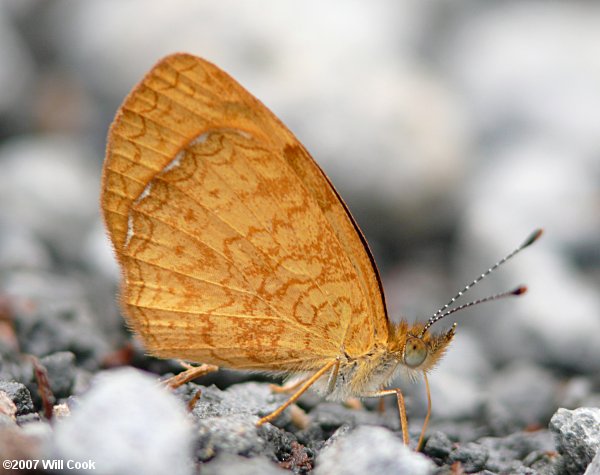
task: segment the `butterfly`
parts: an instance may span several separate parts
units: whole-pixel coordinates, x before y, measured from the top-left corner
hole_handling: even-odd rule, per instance
[[[274,419],[311,385],[331,400],[396,395],[405,444],[409,442],[404,398],[400,389],[386,387],[399,370],[425,378],[429,411],[418,442],[421,446],[431,408],[427,375],[443,355],[454,336],[456,327],[435,335],[429,329],[438,319],[478,301],[448,310],[461,293],[425,323],[392,322],[387,315],[382,282],[366,240],[339,194],[304,147],[273,113],[222,70],[207,61],[189,54],[174,54],[159,61],[124,100],[110,129],[103,171],[101,205],[105,223],[122,271],[121,304],[128,323],[152,355],[237,369],[296,375],[295,393],[279,409],[257,421],[261,424]],[[520,288],[479,301],[484,301],[525,292]],[[537,239],[542,231],[536,231],[515,253]]]

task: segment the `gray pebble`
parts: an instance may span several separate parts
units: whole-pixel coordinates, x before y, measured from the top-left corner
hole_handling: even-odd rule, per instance
[[[41,442],[49,443],[53,435],[52,425],[47,420],[38,420],[36,421],[31,421],[28,423],[21,426],[23,435],[30,436]]]
[[[1,431],[6,427],[14,427],[15,425],[15,421],[13,417],[11,415],[0,412],[0,431]]]
[[[280,475],[289,474],[290,472],[281,468],[275,463],[264,457],[255,457],[251,459],[237,455],[224,453],[219,455],[209,462],[202,465],[201,471],[202,475],[244,474],[245,475]]]
[[[592,381],[588,378],[580,376],[576,376],[569,379],[563,386],[558,403],[559,407],[570,409],[574,409],[578,407],[587,406],[591,406],[588,404],[584,404],[584,401],[592,395],[593,387]]]
[[[445,460],[452,450],[453,446],[452,442],[444,432],[436,431],[429,436],[423,450],[426,455],[433,458],[441,461]]]
[[[518,432],[505,437],[486,437],[479,440],[478,443],[485,447],[488,453],[488,458],[486,462],[486,468],[495,472],[504,473],[512,473],[520,469],[520,467],[527,466],[540,459],[540,454],[553,452],[555,449],[552,435],[546,430],[531,432]],[[554,460],[546,461],[551,465]]]
[[[24,384],[12,381],[0,381],[0,391],[3,391],[13,401],[17,408],[16,416],[32,413],[35,410],[30,392]]]
[[[16,418],[17,407],[10,397],[4,392],[0,390],[0,425],[14,425]]]
[[[489,455],[487,448],[479,444],[471,442],[460,446],[450,454],[450,462],[460,462],[464,470],[469,473],[480,471],[484,469]]]
[[[44,357],[40,361],[47,371],[51,390],[56,398],[67,398],[71,393],[75,378],[75,355],[69,351],[62,351]]]
[[[584,475],[600,475],[600,450],[598,450],[592,461],[585,471]]]
[[[445,372],[441,368],[434,376],[430,378],[431,390],[431,395],[434,415],[440,419],[453,420],[458,420],[473,419],[481,412],[481,408],[485,401],[483,389],[483,385],[475,380],[467,378],[452,372]]]
[[[193,385],[188,385],[192,391],[199,388],[203,393],[193,409],[194,416],[200,419],[237,414],[249,414],[264,417],[279,407],[290,396],[273,393],[268,384],[252,382],[233,385],[223,391],[214,386],[204,387]],[[274,421],[279,425],[284,425],[290,422],[289,411],[285,411]]]
[[[349,424],[344,424],[335,430],[335,431],[324,443],[323,448],[328,447],[337,443],[338,439],[342,439],[346,437],[352,431],[354,427]]]
[[[155,378],[131,367],[102,372],[94,379],[91,389],[79,399],[80,404],[72,410],[71,416],[57,421],[55,427],[55,436],[50,448],[51,457],[85,461],[90,460],[95,463],[94,473],[111,475],[138,473],[161,475],[165,473],[190,474],[193,467],[191,458],[193,437],[192,425],[183,405],[177,398],[159,385]]]
[[[222,391],[214,386],[202,388],[202,395],[192,411],[197,420],[197,443],[196,456],[201,461],[206,461],[220,453],[229,453],[246,456],[264,455],[275,461],[284,459],[292,452],[292,445],[297,439],[290,433],[270,423],[257,427],[258,418],[270,413],[286,399],[286,395],[273,394],[268,384],[254,383],[242,383]],[[290,412],[286,411],[274,421],[277,426],[292,426]],[[195,392],[196,385],[188,384],[187,391]],[[318,444],[313,439],[313,445]]]
[[[41,419],[40,415],[36,412],[31,412],[26,414],[20,415],[18,415],[16,419],[19,426],[25,426],[31,423],[36,423],[40,421]]]
[[[472,420],[458,421],[438,421],[434,419],[430,422],[426,436],[437,431],[444,433],[452,442],[465,443],[474,441],[482,437],[489,435],[489,430],[487,427],[480,425],[475,425]]]
[[[510,433],[516,430],[521,430],[530,425],[539,426],[546,426],[555,408],[555,395],[559,385],[550,372],[530,363],[523,361],[516,361],[496,374],[488,387],[488,398],[484,409],[487,421],[495,434],[502,435]]]
[[[0,113],[4,116],[9,113],[16,114],[23,109],[25,103],[31,92],[32,85],[35,79],[35,67],[32,53],[28,47],[27,41],[22,37],[22,33],[15,23],[10,21],[10,16],[6,6],[2,5],[0,9],[0,42],[3,46],[0,50],[0,61],[3,66],[0,72]]]
[[[94,153],[88,143],[80,139],[52,134],[34,135],[29,133],[3,141],[0,150],[0,160],[3,166],[0,176],[0,218],[11,224],[28,229],[47,243],[57,258],[68,260],[78,259],[84,243],[83,238],[97,212],[97,200],[99,185],[97,171],[94,166]]]
[[[600,408],[590,408],[584,407],[573,410],[560,409],[555,413],[550,422],[549,428],[555,435],[558,450],[563,456],[563,467],[566,474],[579,474],[584,472],[600,448]]]
[[[559,469],[562,459],[560,455],[555,450],[547,451],[536,451],[531,452],[527,457],[523,458],[523,464],[527,467],[529,467],[539,473],[544,474],[552,475],[559,473]]]
[[[271,15],[247,15],[254,5],[233,9],[225,2],[199,2],[184,9],[169,9],[141,0],[126,2],[87,1],[79,3],[22,1],[0,2],[0,109],[1,113],[0,188],[0,286],[10,294],[26,295],[38,308],[33,322],[16,319],[23,349],[41,357],[68,350],[91,372],[99,369],[109,321],[80,295],[60,292],[62,271],[101,274],[112,283],[119,274],[98,215],[99,172],[106,125],[126,92],[161,54],[186,47],[221,65],[282,116],[328,172],[362,225],[376,254],[400,259],[379,259],[387,289],[392,268],[404,269],[408,282],[388,293],[388,304],[398,302],[391,315],[424,316],[446,301],[445,288],[464,283],[459,276],[446,282],[453,269],[466,269],[465,283],[511,247],[516,233],[538,224],[548,227],[548,236],[474,291],[473,298],[519,283],[530,283],[531,292],[517,302],[496,303],[457,315],[459,334],[432,381],[433,413],[427,446],[447,461],[453,441],[472,442],[489,450],[484,473],[549,473],[560,457],[546,454],[546,431],[478,440],[482,433],[504,434],[529,424],[546,424],[556,407],[600,406],[600,363],[597,235],[600,228],[598,170],[600,107],[597,2],[459,2],[458,8],[449,8],[446,2],[322,2],[320,18],[334,18],[343,4],[344,21],[302,21],[315,17],[311,1],[294,7],[293,16],[300,28],[290,28],[279,19],[290,16],[290,7],[275,5]],[[252,461],[226,452],[201,466],[202,473],[270,473],[278,470],[268,451],[283,450],[296,436],[302,444],[317,450],[334,431],[326,446],[337,448],[358,424],[383,424],[376,415],[323,402],[313,393],[304,394],[298,406],[315,410],[308,428],[295,433],[287,410],[274,424],[294,434],[268,426],[253,433],[247,422],[274,409],[285,398],[243,385],[238,389],[210,393],[198,403],[195,416],[216,448],[215,431],[243,430],[250,448],[262,438],[265,444]],[[568,377],[574,371],[584,379],[568,387],[556,402],[556,381],[543,370],[498,375],[484,412],[484,392],[492,370],[520,357]],[[5,357],[0,347],[0,379],[22,381],[28,366]],[[75,414],[86,409],[87,374],[78,369],[71,391],[83,397],[67,402]],[[408,408],[412,430],[425,412],[422,385]],[[40,429],[35,411],[17,416],[18,431]],[[42,281],[60,304],[41,303],[32,291]],[[112,288],[108,298],[97,298],[105,313],[116,313]],[[64,115],[82,122],[64,134]],[[153,409],[137,422],[146,429],[156,416]],[[471,250],[462,258],[454,253],[453,240]],[[464,338],[470,317],[475,323],[470,345]],[[397,428],[395,407],[384,423]],[[318,54],[296,56],[300,45]],[[332,57],[344,80],[331,74]],[[412,299],[435,307],[420,311]],[[94,325],[78,320],[85,314],[93,315]],[[58,391],[67,391],[69,377],[65,377]],[[107,421],[88,429],[101,433]],[[45,271],[57,263],[60,272]],[[431,280],[436,291],[427,295]],[[76,111],[92,111],[89,118]]]
[[[75,354],[79,364],[90,369],[97,370],[100,358],[108,349],[108,343],[99,328],[89,304],[83,298],[83,291],[74,279],[66,279],[53,275],[37,275],[22,273],[17,275],[13,274],[12,279],[7,285],[11,292],[20,295],[35,294],[30,297],[36,301],[35,309],[21,310],[15,315],[15,328],[22,346],[20,351],[42,357],[53,353],[68,350]]]
[[[380,474],[413,475],[433,474],[435,465],[422,454],[414,452],[403,444],[401,439],[392,432],[385,428],[372,426],[360,426],[343,437],[339,437],[335,442],[323,449],[316,459],[314,475],[336,475],[340,474],[349,475],[362,475],[366,473]]]
[[[396,409],[391,414],[388,408],[385,416],[381,416],[375,411],[371,411],[349,408],[338,402],[322,402],[310,413],[313,423],[317,424],[325,431],[335,430],[345,424],[352,426],[368,424],[375,425],[383,425],[391,429],[400,429],[399,417]]]
[[[6,225],[0,221],[0,261],[3,272],[7,272],[16,269],[34,269],[47,270],[50,268],[51,260],[50,254],[39,238],[32,233],[29,229],[16,225]]]
[[[282,433],[270,423],[257,428],[256,424],[258,417],[250,414],[230,414],[228,415],[209,417],[198,420],[198,427],[197,432],[198,438],[196,454],[200,461],[208,461],[220,452],[236,454],[250,457],[258,455],[266,455],[275,461],[277,448],[267,442],[277,440],[277,434]]]
[[[299,443],[313,450],[320,450],[324,444],[324,440],[327,439],[327,433],[319,426],[315,424],[311,424],[305,429],[299,430],[294,433]]]

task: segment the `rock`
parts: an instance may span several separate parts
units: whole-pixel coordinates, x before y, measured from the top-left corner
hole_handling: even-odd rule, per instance
[[[209,462],[202,465],[201,471],[202,475],[225,475],[229,474],[260,475],[283,475],[291,473],[281,468],[275,463],[264,457],[254,457],[251,459],[237,455],[224,453],[217,456]]]
[[[446,434],[437,430],[429,436],[423,450],[424,453],[433,459],[440,462],[440,463],[446,460],[453,448],[453,444]]]
[[[17,424],[22,427],[24,427],[32,423],[37,423],[41,421],[41,419],[40,415],[36,412],[31,412],[26,414],[20,415],[17,416]]]
[[[6,407],[6,403],[3,400],[5,396],[3,397],[1,392],[0,394],[0,431],[4,430],[8,427],[13,427],[15,424],[15,420],[14,416],[10,414],[12,408]]]
[[[507,141],[534,131],[543,131],[557,146],[561,143],[576,151],[593,149],[599,145],[597,132],[600,122],[598,106],[600,98],[596,80],[600,66],[597,59],[597,46],[600,41],[600,33],[596,25],[597,9],[595,4],[583,9],[572,3],[521,2],[511,3],[498,2],[478,11],[470,11],[456,25],[453,36],[447,37],[445,62],[453,71],[448,73],[461,84],[467,105],[480,135],[496,133],[495,141]],[[520,133],[511,133],[517,127]]]
[[[16,407],[16,416],[32,413],[35,410],[30,392],[24,384],[12,381],[0,381],[0,391],[4,392],[12,401]]]
[[[0,112],[4,117],[9,112],[17,116],[27,98],[31,93],[32,84],[35,79],[34,71],[35,67],[32,55],[27,46],[27,42],[20,34],[16,23],[12,22],[6,8],[3,4],[0,8],[0,42],[3,46],[0,50],[0,62],[3,66],[0,71]]]
[[[14,317],[16,333],[21,343],[21,351],[41,357],[54,353],[68,350],[76,356],[78,364],[88,369],[97,369],[100,363],[100,355],[107,353],[108,343],[102,332],[86,298],[84,286],[73,278],[68,278],[52,274],[22,272],[12,274],[5,287],[12,293],[34,301],[36,305],[17,309]]]
[[[46,270],[50,268],[51,262],[51,258],[47,249],[37,237],[26,227],[20,227],[14,224],[10,226],[0,223],[0,268],[5,272],[16,269],[39,269]]]
[[[328,436],[329,432],[325,432],[319,425],[315,424],[311,424],[306,428],[298,431],[293,434],[296,436],[298,442],[310,449],[316,452],[320,450]]]
[[[54,135],[39,136],[31,135],[24,135],[20,137],[3,141],[0,151],[0,162],[2,162],[2,172],[0,176],[0,202],[4,203],[0,210],[0,219],[12,226],[28,229],[38,238],[48,243],[57,258],[68,261],[77,259],[85,244],[82,238],[87,232],[97,213],[99,184],[97,162],[89,144],[68,136]]]
[[[44,420],[35,420],[21,425],[22,433],[27,436],[31,436],[42,443],[47,446],[52,439],[53,435],[53,429],[51,425],[48,421]]]
[[[441,369],[429,378],[431,388],[432,408],[433,417],[449,420],[459,420],[472,419],[480,413],[485,400],[484,395],[484,389],[483,385],[475,380],[464,377],[451,372],[445,372]]]
[[[310,414],[313,424],[319,425],[323,431],[328,432],[333,431],[346,424],[353,426],[366,424],[379,425],[388,425],[393,429],[398,429],[400,425],[397,413],[393,414],[386,413],[387,417],[382,417],[375,411],[369,411],[362,409],[351,409],[338,402],[321,402]]]
[[[268,384],[262,383],[250,382],[234,385],[223,391],[214,386],[202,387],[195,385],[188,385],[194,393],[196,389],[201,389],[202,395],[193,408],[193,415],[200,419],[223,416],[233,414],[248,414],[262,417],[267,415],[276,409],[289,397],[284,394],[276,394],[272,392]],[[290,419],[289,411],[285,411],[275,422],[282,425],[289,423]]]
[[[485,448],[488,454],[488,457],[485,464],[486,469],[490,470],[497,473],[513,473],[530,465],[536,463],[540,466],[548,466],[553,468],[557,461],[558,457],[549,455],[555,452],[555,445],[551,434],[546,429],[532,432],[519,432],[511,434],[505,437],[485,437],[478,440],[478,444]]]
[[[528,456],[523,459],[523,465],[542,474],[555,474],[559,473],[560,466],[562,458],[555,449],[548,451],[543,451],[533,450]]]
[[[324,442],[323,449],[330,446],[336,444],[339,439],[344,439],[355,427],[347,423],[341,426],[335,430],[331,436]]]
[[[490,430],[486,426],[479,423],[475,425],[473,420],[455,421],[438,421],[433,417],[428,427],[426,438],[429,434],[433,434],[437,431],[444,433],[453,443],[460,443],[462,444],[475,441],[490,434]]]
[[[481,474],[558,474],[563,459],[545,430],[529,431],[548,422],[555,408],[600,407],[600,329],[599,174],[600,120],[599,2],[399,2],[392,0],[377,2],[272,2],[268,15],[256,15],[262,0],[210,2],[125,2],[0,1],[0,374],[0,380],[20,382],[31,388],[16,417],[0,416],[0,458],[42,458],[41,445],[52,446],[53,430],[76,420],[83,431],[71,439],[74,448],[93,436],[101,448],[126,436],[104,428],[126,426],[131,412],[138,430],[109,455],[122,461],[123,451],[139,449],[131,442],[159,436],[164,426],[154,392],[141,384],[134,394],[151,402],[150,412],[109,410],[86,423],[81,419],[98,387],[88,385],[108,352],[120,347],[127,335],[115,298],[118,271],[98,211],[99,174],[108,123],[128,90],[160,56],[178,50],[199,54],[221,66],[280,116],[328,173],[365,232],[382,272],[390,317],[423,320],[538,225],[547,228],[544,238],[464,297],[459,304],[525,282],[531,290],[522,298],[485,305],[455,315],[459,334],[431,378],[433,410],[424,450],[439,466],[435,473],[450,474],[451,453],[471,468],[481,467],[476,454],[488,454]],[[308,392],[296,403],[308,413],[309,425],[299,431],[287,410],[277,421],[257,430],[251,423],[278,406],[287,396],[272,395],[266,385],[242,385],[218,374],[217,388],[206,388],[195,409],[190,435],[172,438],[194,447],[179,460],[196,456],[201,473],[280,473],[278,463],[297,452],[298,460],[323,450],[323,464],[343,464],[334,473],[354,464],[371,474],[379,457],[392,468],[405,451],[395,448],[400,437],[394,397],[386,398],[387,412],[383,418],[373,410],[352,410]],[[22,349],[45,360],[54,392],[67,397],[64,419],[45,424],[34,410],[37,393],[29,365],[18,350]],[[422,381],[405,389],[412,442],[427,406]],[[175,363],[149,358],[137,342],[134,351],[123,351],[121,361],[160,374],[175,370]],[[396,429],[384,439],[370,435],[342,451],[366,423]],[[141,473],[164,448],[143,453],[150,459],[120,472]],[[190,385],[177,395],[186,402],[198,386]],[[529,425],[527,432],[483,439],[481,435],[505,434]],[[6,313],[5,300],[18,301],[15,311]],[[441,331],[455,320],[446,319],[434,326]],[[586,471],[599,471],[597,454]],[[189,471],[170,464],[168,473]],[[217,375],[202,380],[209,387]]]
[[[550,422],[549,428],[554,433],[558,450],[563,456],[563,468],[566,473],[574,475],[583,473],[600,448],[600,408],[580,408],[573,410],[569,410],[561,408],[555,413]]]
[[[71,395],[71,393],[75,379],[75,355],[69,351],[65,351],[52,354],[40,359],[40,361],[47,371],[51,390],[56,398],[65,398]]]
[[[15,332],[11,329],[4,333],[4,336],[0,338],[0,361],[2,362],[0,365],[0,381],[18,381],[22,380],[24,375],[29,373],[24,368],[22,359],[18,353],[19,343]]]
[[[598,450],[592,461],[585,471],[584,475],[600,475],[600,450]]]
[[[460,462],[465,472],[469,473],[481,471],[486,467],[486,463],[489,455],[488,450],[483,446],[479,444],[471,442],[457,447],[450,455],[450,462]]]
[[[568,409],[574,409],[578,407],[589,406],[596,406],[591,404],[585,404],[586,399],[593,397],[593,384],[590,379],[582,376],[576,376],[569,379],[563,386],[560,394],[560,398],[558,402],[558,406]]]
[[[15,404],[5,391],[0,390],[0,425],[9,425],[13,424],[16,420],[16,416],[17,408]]]
[[[340,474],[349,475],[370,473],[418,475],[432,474],[436,466],[422,454],[414,452],[403,444],[401,439],[389,430],[380,427],[370,426],[359,426],[323,449],[317,457],[314,471],[315,475],[336,475]]]
[[[197,389],[201,389],[202,393],[193,410],[193,414],[197,420],[197,434],[198,438],[196,454],[199,460],[206,461],[220,453],[227,453],[248,456],[264,455],[273,460],[281,460],[292,451],[292,444],[296,442],[295,436],[275,426],[287,426],[291,424],[291,417],[288,410],[274,421],[275,425],[268,423],[256,428],[258,418],[268,414],[281,405],[287,396],[283,394],[273,394],[268,384],[260,383],[240,383],[222,391],[214,386],[203,388],[193,384],[188,384],[180,389],[180,393],[186,392],[195,393]],[[186,395],[183,399],[189,399]]]
[[[488,390],[487,401],[485,405],[485,416],[494,433],[498,435],[502,435],[524,429],[528,426],[541,427],[546,425],[555,407],[555,402],[554,398],[558,388],[558,384],[551,373],[525,361],[516,361],[494,375],[493,380],[487,386]]]
[[[273,460],[276,460],[276,455],[282,447],[268,442],[281,441],[282,432],[270,424],[266,424],[260,427],[255,426],[259,417],[249,414],[239,413],[202,418],[197,421],[197,432],[198,438],[196,454],[200,462],[209,460],[219,453],[226,453],[242,455],[248,457],[259,455],[266,455]]]
[[[72,409],[71,417],[56,421],[54,439],[50,447],[51,458],[95,461],[96,474],[129,474],[134,473],[155,474],[174,473],[189,474],[193,473],[192,454],[193,432],[189,417],[180,401],[157,383],[156,379],[130,367],[103,372],[96,376],[90,390],[79,399],[80,404]]]

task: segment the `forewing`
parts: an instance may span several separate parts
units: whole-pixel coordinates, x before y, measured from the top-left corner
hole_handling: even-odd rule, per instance
[[[387,336],[383,296],[374,265],[359,231],[328,180],[294,136],[264,106],[221,70],[197,57],[181,54],[167,57],[155,66],[124,102],[110,131],[103,175],[102,209],[124,275],[122,297],[128,320],[154,354],[241,368],[282,370],[315,367],[345,351],[359,355]]]

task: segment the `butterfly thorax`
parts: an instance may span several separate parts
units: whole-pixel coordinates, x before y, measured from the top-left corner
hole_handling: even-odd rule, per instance
[[[385,347],[376,347],[366,354],[356,357],[351,357],[345,354],[339,356],[339,366],[318,380],[315,384],[315,389],[329,400],[338,401],[347,399],[351,397],[361,397],[378,390],[385,386],[392,378],[398,368],[399,362],[395,356],[389,353]]]
[[[350,356],[343,352],[339,357],[339,365],[330,372],[322,377],[315,385],[317,390],[326,396],[327,400],[343,400],[353,397],[365,397],[372,393],[386,388],[396,374],[401,373],[409,379],[415,379],[420,373],[430,371],[443,355],[454,334],[454,329],[438,335],[427,333],[422,335],[423,325],[418,323],[411,325],[403,321],[397,324],[390,324],[388,342],[384,345],[375,346],[365,354],[355,357]]]

